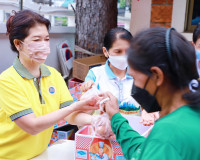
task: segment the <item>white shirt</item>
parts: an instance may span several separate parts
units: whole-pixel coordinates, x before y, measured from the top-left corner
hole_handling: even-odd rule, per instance
[[[119,103],[119,107],[122,113],[129,114],[134,114],[139,112],[140,108],[139,104],[132,98],[131,93],[133,83],[133,79],[130,75],[126,74],[126,76],[122,79],[121,80],[114,74],[109,66],[108,62],[107,60],[106,64],[101,66],[90,69],[85,79],[85,81],[93,80],[95,83],[100,92],[104,92],[108,91],[110,92],[118,99]]]

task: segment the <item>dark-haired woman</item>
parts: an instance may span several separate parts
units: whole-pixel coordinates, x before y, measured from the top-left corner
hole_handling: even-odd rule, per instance
[[[110,98],[110,101],[105,102],[105,109],[111,120],[111,126],[114,133],[116,134],[117,140],[120,144],[125,158],[129,160],[165,160],[199,160],[200,158],[200,105],[200,85],[198,79],[198,74],[196,68],[196,59],[194,47],[180,34],[172,29],[167,29],[157,27],[159,28],[151,28],[137,34],[134,39],[128,52],[129,73],[134,79],[134,84],[132,90],[132,95],[143,107],[148,112],[160,111],[160,119],[157,120],[151,132],[147,138],[141,136],[129,126],[127,120],[122,117],[119,112],[117,99],[109,92],[102,95]]]
[[[106,58],[108,58],[106,64],[99,67],[95,67],[89,70],[89,71],[85,79],[85,83],[82,85],[82,89],[84,93],[88,90],[95,84],[100,92],[112,91],[113,95],[117,97],[119,102],[120,111],[125,114],[139,114],[140,108],[138,103],[133,101],[131,104],[130,99],[131,87],[133,83],[133,78],[129,75],[128,74],[128,68],[127,70],[128,65],[126,52],[130,45],[130,41],[132,40],[132,36],[130,32],[123,28],[114,28],[110,30],[109,30],[105,36],[104,39],[104,43],[103,52]]]
[[[58,72],[53,68],[43,64],[50,52],[49,41],[49,32],[50,22],[46,19],[38,14],[28,10],[16,12],[14,16],[10,17],[7,23],[7,32],[9,36],[11,47],[11,49],[17,53],[17,57],[12,66],[3,72],[0,76],[0,159],[3,160],[23,160],[32,158],[40,154],[47,148],[53,129],[54,124],[60,120],[63,119],[71,113],[75,111],[97,109],[96,104],[96,98],[75,103],[72,104],[73,100],[63,79],[59,72]]]
[[[93,85],[95,84],[100,92],[104,92],[109,91],[118,99],[120,112],[125,115],[140,115],[140,107],[138,103],[131,97],[131,88],[133,83],[133,79],[128,73],[128,65],[126,51],[130,47],[130,43],[133,37],[130,32],[123,28],[113,28],[107,32],[104,38],[104,44],[103,51],[104,55],[108,58],[105,65],[100,66],[90,69],[85,79],[85,83],[81,87],[83,92],[85,92],[92,88]],[[82,126],[82,125],[91,124],[92,116],[82,113],[76,113],[69,115],[68,120],[70,123]],[[155,119],[154,115],[156,115],[159,113],[148,114],[144,111],[142,114],[142,121],[145,125],[149,125],[153,124]],[[96,111],[95,114],[99,114],[99,111]]]
[[[200,22],[196,27],[193,33],[193,42],[192,42],[194,47],[195,47],[196,52],[197,64],[197,69],[200,76]]]

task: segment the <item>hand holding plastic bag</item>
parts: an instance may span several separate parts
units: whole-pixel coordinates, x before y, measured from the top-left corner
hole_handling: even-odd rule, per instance
[[[94,129],[96,134],[104,138],[115,138],[115,136],[113,132],[112,131],[109,117],[107,113],[105,113],[102,105],[107,101],[110,99],[108,98],[106,98],[102,100],[101,101],[99,105],[100,105],[100,112],[104,114],[102,114],[97,116],[93,116],[92,123],[92,125]]]
[[[96,134],[101,137],[106,138],[114,138],[113,135],[114,137],[114,133],[112,131],[109,118],[107,114],[108,113],[104,113],[101,115],[93,116],[92,121],[92,125],[94,129],[95,133]]]
[[[108,98],[102,99],[102,97],[99,97],[99,103],[100,109],[100,113],[102,113],[102,114],[95,116],[92,117],[92,125],[94,129],[95,134],[96,134],[101,137],[106,138],[114,138],[114,135],[112,131],[110,122],[109,117],[107,113],[104,113],[103,106],[102,107],[103,103],[104,103],[110,99]],[[98,96],[100,93],[100,91],[98,90],[96,85],[93,85],[91,89],[90,89],[86,92],[85,92],[81,98],[81,100],[96,96]]]
[[[80,88],[82,92],[86,92],[92,88],[94,86],[92,85],[96,85],[95,84],[93,80],[89,80],[89,81],[83,83]]]
[[[94,96],[98,96],[100,93],[100,91],[98,90],[96,85],[93,85],[91,89],[87,90],[81,97],[80,100],[89,98]]]

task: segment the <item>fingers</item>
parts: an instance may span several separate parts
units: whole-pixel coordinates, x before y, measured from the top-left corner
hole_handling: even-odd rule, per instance
[[[84,110],[98,110],[100,108],[97,106],[87,106],[89,107],[85,106],[88,107]]]
[[[114,99],[117,100],[115,96],[110,92],[105,92],[100,94],[99,93],[99,97],[106,98],[108,97],[112,102]]]
[[[91,81],[88,81],[82,84],[80,88],[82,92],[85,92],[92,88],[93,84],[94,86],[94,81],[90,80]]]
[[[104,98],[108,97],[108,93],[110,92],[104,92],[100,94],[99,95],[99,96]]]
[[[105,103],[101,103],[100,101],[99,105],[100,109],[100,114],[104,114],[102,113],[106,112],[105,105]]]
[[[88,88],[86,88],[87,90],[91,89],[94,84],[94,82],[92,81],[90,81],[88,82],[86,87]]]
[[[159,112],[155,112],[154,115],[155,120],[159,119]]]
[[[115,114],[119,112],[119,106],[118,101],[116,97],[111,94],[113,93],[107,92],[104,93],[102,93],[98,95],[104,99],[108,98],[110,99],[101,105],[103,109],[102,110],[106,112],[108,115],[110,120],[111,118],[114,114]]]
[[[146,119],[146,120],[142,118],[141,117],[140,123],[141,123],[145,126],[149,126],[153,124],[154,122],[155,121],[149,120]]]
[[[92,105],[90,106],[94,105],[98,105],[97,104],[99,100],[99,97],[98,96],[94,96],[81,100],[84,101],[86,105]]]
[[[101,108],[102,109],[100,110],[105,112],[106,111],[106,107],[105,103],[111,100],[112,102],[111,98],[108,97],[109,93],[108,95],[108,92],[104,92],[104,93],[99,94],[99,97],[101,97],[101,101],[99,101],[99,104]]]
[[[94,96],[86,99],[81,100],[83,101],[76,102],[77,106],[76,104],[78,110],[84,111],[95,110],[99,109],[99,105],[97,104],[98,100],[98,96]]]
[[[107,97],[111,98],[109,99],[114,99],[116,97],[114,96],[113,95],[111,92],[106,92]]]
[[[154,124],[155,118],[154,114],[156,113],[148,113],[144,110],[143,109],[140,123],[143,123],[144,126],[149,126]]]
[[[143,125],[145,126],[149,126],[154,124],[154,121],[150,121],[152,120],[148,121],[143,121]]]
[[[112,135],[108,138],[111,139],[116,139],[116,136],[114,135]]]

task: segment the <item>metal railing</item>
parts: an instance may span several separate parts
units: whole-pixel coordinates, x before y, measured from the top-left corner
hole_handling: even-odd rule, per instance
[[[53,6],[48,6],[35,3],[31,3],[30,1],[24,2],[22,0],[16,1],[6,1],[0,0],[0,9],[5,10],[11,11],[14,10],[18,11],[19,10],[23,8],[24,9],[28,9],[36,12],[42,14],[49,15],[66,16],[74,16],[74,11],[66,8],[55,7]]]

